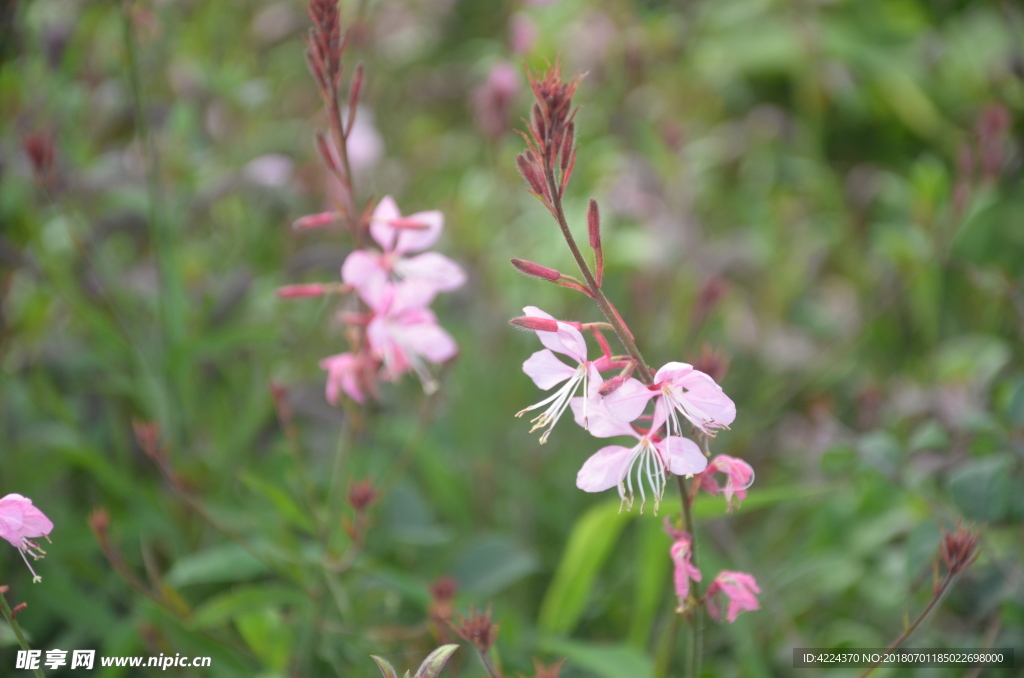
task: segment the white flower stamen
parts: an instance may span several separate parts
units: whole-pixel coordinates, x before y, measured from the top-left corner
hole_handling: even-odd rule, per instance
[[[557,392],[541,401],[518,412],[515,417],[520,417],[527,412],[549,405],[544,412],[531,420],[533,424],[530,433],[546,426],[547,430],[540,436],[540,444],[545,443],[558,420],[569,406],[571,400],[582,382],[584,394],[588,393],[588,373],[586,363],[581,363],[573,374]],[[584,396],[584,421],[587,422],[587,398]]]
[[[651,489],[655,504],[654,511],[656,515],[667,485],[666,466],[661,454],[649,437],[644,435],[636,446],[630,450],[630,458],[625,476],[618,486],[621,501],[620,512],[624,506],[627,511],[631,510],[634,500],[633,473],[636,468],[636,479],[641,497],[640,513],[642,514],[646,501],[646,494],[644,486],[645,476],[647,485]]]

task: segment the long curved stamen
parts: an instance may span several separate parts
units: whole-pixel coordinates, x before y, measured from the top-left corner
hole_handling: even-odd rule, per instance
[[[642,512],[646,502],[645,479],[652,492],[655,504],[655,514],[664,495],[667,483],[665,471],[665,463],[657,449],[646,435],[631,451],[631,457],[623,480],[619,484],[619,491],[622,502],[620,506],[620,513],[623,505],[630,511],[634,502],[633,476],[635,472],[638,487],[641,497],[641,504],[640,511]]]
[[[682,434],[678,419],[675,415],[676,410],[706,435],[713,437],[717,434],[714,429],[727,427],[716,422],[682,396],[673,385],[666,384],[662,389],[663,397],[671,415],[675,420],[675,424],[680,436]]]
[[[29,552],[29,546],[24,544],[18,550],[21,555],[23,560],[33,576],[33,583],[37,583],[42,581],[42,577],[37,574],[34,570],[26,557],[26,553]],[[37,556],[33,553],[33,558],[37,559],[42,556]]]
[[[551,404],[544,412],[530,421],[533,425],[531,432],[547,426],[547,430],[541,435],[540,444],[545,443],[558,420],[569,406],[571,399],[575,394],[580,383],[584,383],[584,391],[586,395],[587,385],[587,374],[586,363],[579,366],[575,372],[559,390],[554,394],[537,403],[518,412],[515,416],[520,417],[527,412]],[[586,398],[584,404],[584,417],[586,421]]]

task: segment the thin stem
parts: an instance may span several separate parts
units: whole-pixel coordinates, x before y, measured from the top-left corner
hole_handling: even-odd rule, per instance
[[[2,609],[3,615],[14,633],[19,644],[23,650],[27,652],[31,649],[28,643],[7,602],[4,594],[0,592],[0,609]],[[33,671],[38,678],[44,678],[44,674],[37,668]]]
[[[478,650],[478,654],[484,667],[490,678],[503,678],[502,674],[497,670],[489,656],[489,653]]]
[[[698,604],[692,614],[691,627],[691,635],[692,643],[690,661],[688,667],[687,675],[693,678],[699,678],[702,660],[703,622],[703,604]],[[687,531],[691,537],[691,563],[694,567],[698,567],[697,541],[690,494],[683,477],[677,475],[676,480],[680,491],[684,524]],[[691,583],[694,599],[701,600],[701,584],[698,580]]]
[[[936,590],[931,600],[922,612],[908,628],[895,640],[886,648],[886,652],[892,651],[898,648],[909,638],[937,604],[940,600],[955,578],[955,573],[951,570],[947,575],[938,590]],[[857,678],[867,678],[880,664],[882,660],[878,660],[861,673]]]
[[[554,214],[569,248],[586,281],[587,286],[593,295],[596,302],[622,344],[640,368],[639,373],[640,379],[648,386],[653,384],[652,375],[631,334],[602,290],[573,236],[566,219],[559,188],[554,176],[553,168],[548,164],[545,169],[547,181],[551,191]]]

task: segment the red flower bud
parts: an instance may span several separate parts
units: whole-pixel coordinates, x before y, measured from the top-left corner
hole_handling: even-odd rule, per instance
[[[608,380],[600,387],[598,391],[601,396],[607,396],[620,388],[625,382],[625,377],[619,375]]]
[[[596,250],[601,248],[601,240],[600,217],[598,205],[595,199],[591,198],[589,202],[587,217],[589,240],[590,246]]]
[[[527,260],[513,258],[511,262],[519,271],[527,275],[554,282],[556,282],[561,278],[561,274],[556,270],[549,268]]]
[[[318,228],[330,225],[334,223],[338,220],[339,216],[336,212],[323,212],[304,216],[294,221],[292,225],[293,229],[298,230],[306,230]]]
[[[557,321],[551,319],[525,316],[512,319],[509,321],[511,325],[534,331],[545,331],[554,332],[558,331],[558,325]]]
[[[326,293],[325,285],[317,283],[311,284],[306,284],[290,285],[281,287],[276,290],[277,296],[282,299],[311,297],[319,297]]]

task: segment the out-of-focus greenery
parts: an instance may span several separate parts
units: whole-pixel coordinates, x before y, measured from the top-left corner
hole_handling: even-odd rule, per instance
[[[451,633],[427,622],[430,582],[447,574],[458,580],[457,611],[492,604],[501,626],[496,652],[507,674],[532,671],[531,657],[568,657],[563,676],[650,676],[675,612],[663,515],[618,514],[614,493],[592,497],[574,488],[577,468],[601,444],[565,420],[543,447],[512,414],[540,397],[519,367],[538,342],[505,324],[526,304],[578,321],[599,319],[586,297],[518,275],[506,262],[515,255],[569,272],[573,264],[549,215],[525,192],[513,161],[523,142],[511,132],[489,139],[474,125],[473,94],[499,60],[540,66],[560,53],[566,69],[589,71],[577,95],[580,154],[566,205],[581,230],[588,196],[602,203],[609,290],[652,363],[696,360],[705,341],[732,359],[724,384],[740,415],[713,450],[749,460],[758,476],[743,509],[725,518],[722,498],[701,498],[700,558],[706,579],[722,568],[751,571],[762,587],[761,610],[707,628],[706,676],[816,675],[792,669],[792,647],[884,647],[929,600],[940,525],[982,525],[981,556],[910,642],[917,647],[1013,647],[1024,650],[1024,202],[1020,122],[1024,115],[1024,13],[1015,3],[906,0],[628,0],[525,3],[484,0],[377,0],[365,3],[346,58],[367,64],[365,103],[384,147],[358,171],[363,196],[392,194],[406,211],[440,208],[448,221],[439,249],[465,265],[471,282],[435,306],[462,350],[429,400],[412,380],[384,389],[382,403],[363,412],[328,407],[316,361],[345,345],[327,302],[278,302],[273,289],[290,281],[333,280],[350,243],[337,234],[295,235],[289,221],[322,208],[325,184],[311,135],[326,124],[302,55],[306,20],[299,0],[111,2],[4,0],[0,16],[0,492],[28,495],[56,524],[35,586],[14,549],[0,543],[0,576],[35,648],[98,649],[100,655],[175,654],[213,656],[207,676],[373,676],[372,652],[411,668]],[[352,515],[341,499],[349,481],[368,476],[381,490],[364,552],[343,577],[331,574],[315,533]],[[180,494],[134,441],[132,420],[158,423]],[[21,142],[35,131],[55,140],[55,170],[47,188],[37,184]],[[109,512],[109,542],[136,580],[134,589],[108,562],[87,524],[97,506]],[[280,430],[269,383],[286,385],[300,435],[297,451]],[[482,675],[468,647],[462,647],[443,675]],[[0,627],[0,674],[13,670],[13,638]],[[711,281],[725,291],[701,319],[697,299]],[[525,87],[512,105],[513,121],[529,110]],[[962,675],[953,671],[902,669],[898,675]],[[513,28],[519,44],[536,33],[525,54],[512,54]],[[688,649],[675,642],[675,672]]]

